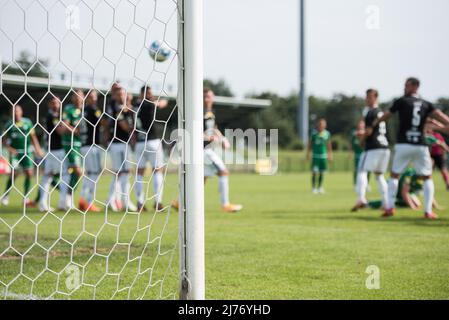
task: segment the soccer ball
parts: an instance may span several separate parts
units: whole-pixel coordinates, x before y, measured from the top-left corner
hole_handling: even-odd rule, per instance
[[[163,62],[167,60],[170,56],[171,54],[171,50],[165,45],[160,41],[156,40],[157,41],[152,42],[150,47],[149,49],[149,53],[152,59],[158,62]]]

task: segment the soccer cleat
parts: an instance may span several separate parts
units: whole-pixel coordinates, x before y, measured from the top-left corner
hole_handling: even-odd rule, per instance
[[[138,203],[137,206],[137,211],[140,212],[147,212],[148,210],[144,204],[142,203]]]
[[[89,205],[85,199],[81,198],[79,200],[79,207],[78,205],[79,210],[83,212],[87,212],[89,208]]]
[[[162,203],[155,203],[154,205],[154,209],[157,211],[161,211],[165,208],[164,207]]]
[[[28,198],[25,202],[25,206],[28,208],[33,208],[37,207],[36,203],[33,201],[29,199]]]
[[[358,210],[366,208],[369,205],[366,203],[360,202],[356,202],[358,203],[351,209],[351,212],[357,212]]]
[[[393,209],[389,209],[385,210],[385,211],[382,216],[384,218],[388,218],[394,216],[395,212],[396,211],[392,208]]]
[[[92,203],[89,207],[87,211],[90,212],[96,213],[100,213],[101,211],[96,205]]]
[[[319,190],[314,188],[312,191],[313,194],[317,195],[319,192]]]
[[[4,206],[8,206],[9,204],[9,197],[7,196],[5,196],[1,198],[1,204]]]
[[[425,213],[424,218],[426,219],[433,220],[437,220],[438,218],[438,217],[435,213],[431,212],[432,213]]]
[[[39,211],[44,213],[47,212],[51,212],[55,211],[55,209],[51,207],[50,207],[46,204],[42,203],[39,203],[38,207]]]
[[[243,207],[242,205],[230,204],[223,206],[222,209],[224,212],[231,213],[235,213],[241,211]]]
[[[175,210],[179,210],[179,202],[177,200],[173,200],[171,204],[171,207],[175,209]]]
[[[114,199],[110,201],[109,206],[113,212],[119,212],[121,210],[121,206],[120,201],[119,201],[115,199]]]
[[[319,188],[318,191],[319,194],[325,194],[325,189],[323,188]]]
[[[138,210],[138,209],[132,202],[128,202],[124,207],[123,209],[127,210],[129,212],[137,212]]]

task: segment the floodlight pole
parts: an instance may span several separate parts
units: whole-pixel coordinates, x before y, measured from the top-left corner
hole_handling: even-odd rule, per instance
[[[304,144],[307,144],[309,139],[309,109],[306,85],[306,40],[306,25],[305,0],[300,0],[299,9],[299,40],[300,45],[299,52],[300,55],[299,60],[299,82],[300,84],[299,101],[297,113],[297,121],[298,133],[300,138]]]
[[[179,46],[179,90],[178,98],[180,126],[183,130],[181,134],[182,154],[180,189],[181,267],[182,273],[180,298],[191,300],[205,300],[204,213],[204,162],[203,155],[204,151],[203,144],[203,0],[179,0],[180,19],[179,28],[180,33]]]

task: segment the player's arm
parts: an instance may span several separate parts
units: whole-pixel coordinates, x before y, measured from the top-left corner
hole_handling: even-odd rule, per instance
[[[402,199],[404,200],[405,204],[413,210],[418,210],[419,208],[415,203],[410,195],[410,187],[408,183],[406,182],[404,182],[401,192]]]
[[[215,128],[214,132],[216,137],[218,137],[218,140],[220,140],[222,145],[222,148],[225,149],[230,149],[231,146],[230,145],[229,141],[222,133],[218,128]]]
[[[36,134],[34,130],[33,129],[30,133],[31,140],[35,150],[36,154],[40,157],[44,157],[44,154],[41,147],[38,139],[37,138]]]
[[[166,108],[167,106],[168,108],[168,100],[159,98],[160,99],[155,100],[154,102],[156,107],[162,109]]]
[[[331,161],[332,163],[333,159],[333,151],[332,144],[331,140],[329,140],[327,145],[328,151],[328,157],[329,161]]]
[[[9,136],[9,132],[8,131],[2,139],[2,144],[8,151],[11,155],[15,155],[17,154],[17,150],[11,146],[11,141]],[[5,127],[6,128],[8,128],[12,126],[12,123],[10,122],[9,121]]]
[[[433,112],[431,114],[432,118],[433,118],[438,121],[444,126],[448,129],[449,129],[449,117],[440,110],[435,108]]]
[[[366,130],[366,136],[370,136],[372,134],[373,130],[373,128],[376,128],[380,123],[385,122],[386,122],[392,118],[393,114],[391,111],[385,111],[383,115],[379,118],[374,120],[371,126],[367,127]]]

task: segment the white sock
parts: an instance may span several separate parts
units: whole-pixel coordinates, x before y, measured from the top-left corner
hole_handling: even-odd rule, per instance
[[[156,196],[156,199],[157,203],[161,203],[162,202],[163,188],[163,176],[162,172],[158,171],[154,173],[153,180],[153,189]]]
[[[59,206],[60,208],[64,208],[67,204],[68,193],[69,185],[70,175],[66,174],[65,173],[62,177],[60,185],[60,197]]]
[[[120,185],[122,193],[122,200],[126,205],[129,201],[130,197],[130,188],[129,177],[129,173],[124,173],[119,176]]]
[[[40,204],[48,208],[50,204],[49,197],[49,190],[51,182],[53,177],[52,176],[44,175],[44,176],[41,182],[41,195],[39,200]]]
[[[434,183],[432,179],[426,179],[424,183],[424,200],[425,212],[428,213],[432,213],[433,211],[433,203],[435,191],[435,188]]]
[[[92,173],[94,174],[89,174],[90,191],[86,197],[87,198],[85,198],[88,203],[90,203],[95,199],[96,195],[96,185],[99,175],[100,174]]]
[[[395,208],[396,201],[397,195],[398,190],[399,180],[394,178],[390,178],[388,185],[388,198],[387,209],[391,209]]]
[[[377,175],[376,178],[378,186],[378,189],[382,199],[383,206],[386,208],[388,205],[388,185],[384,176],[385,175]]]
[[[143,187],[143,175],[138,174],[137,177],[135,188],[136,188],[136,197],[138,201],[139,204],[143,205],[145,200],[144,198]]]
[[[366,198],[366,192],[368,184],[368,175],[366,171],[362,171],[358,173],[357,178],[357,183],[356,187],[357,189],[358,201],[362,203],[366,203],[368,202]]]
[[[83,176],[83,181],[80,196],[87,201],[87,196],[88,198],[90,191],[91,193],[90,186],[91,182],[87,176]]]
[[[108,202],[111,202],[115,200],[116,198],[117,193],[119,193],[119,185],[116,176],[113,176],[110,186],[109,191]]]
[[[219,176],[219,189],[221,202],[222,206],[229,204],[229,181],[228,176]]]

